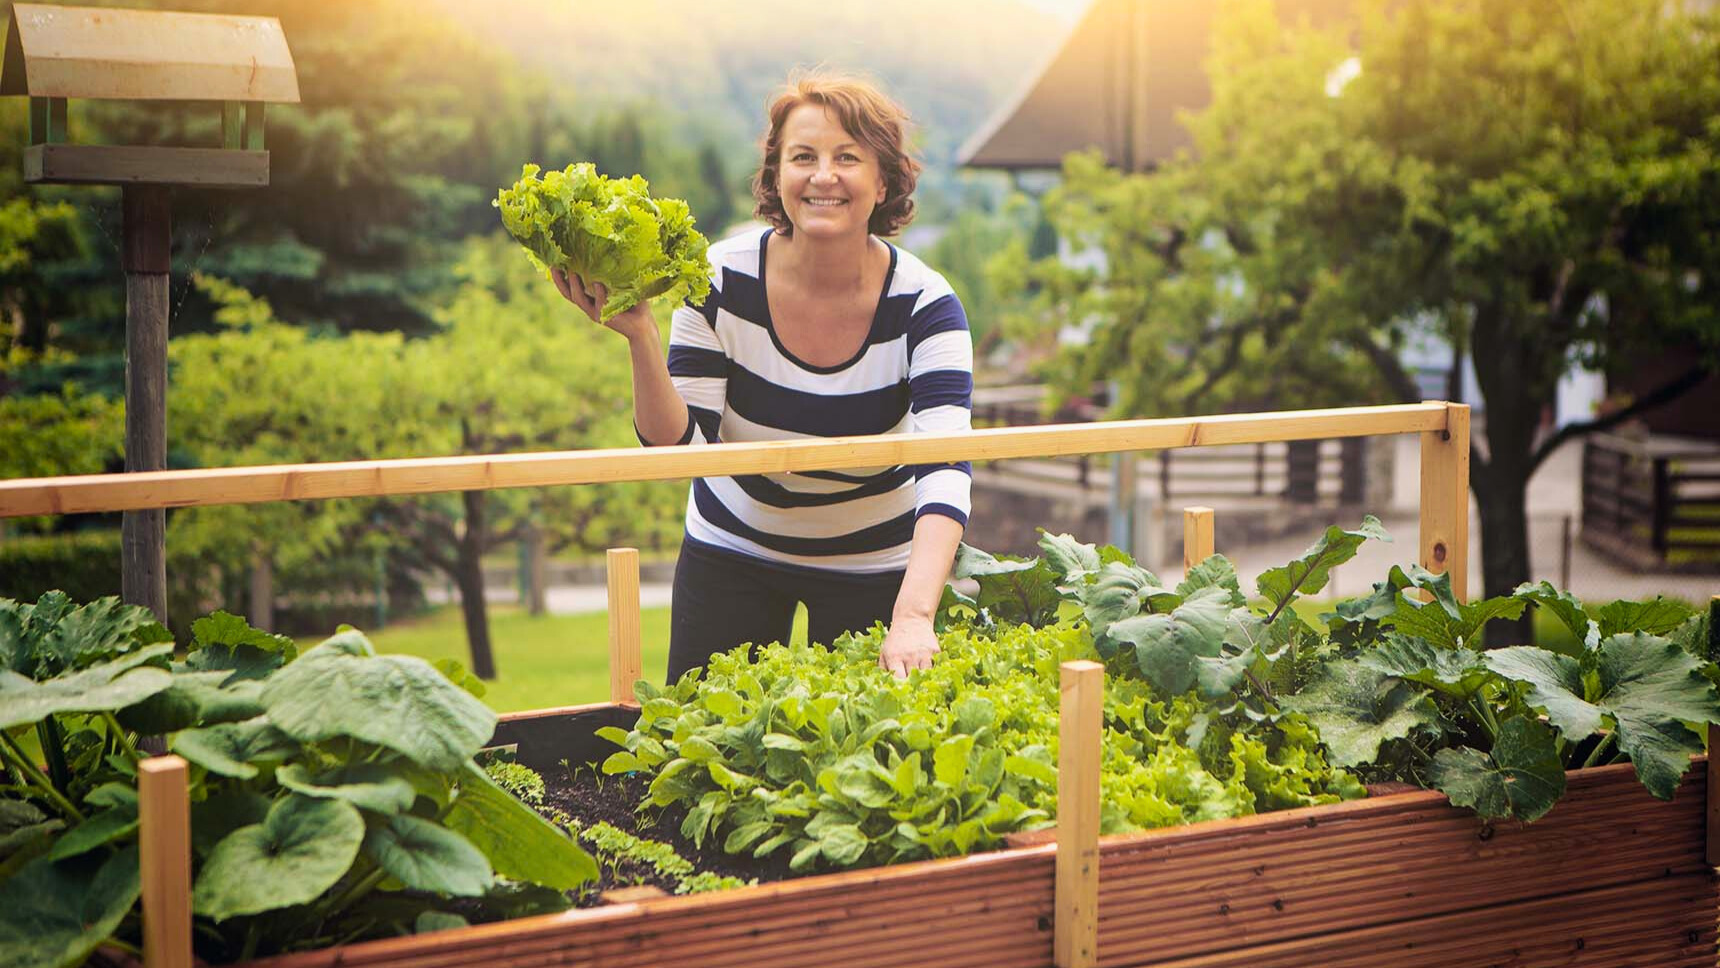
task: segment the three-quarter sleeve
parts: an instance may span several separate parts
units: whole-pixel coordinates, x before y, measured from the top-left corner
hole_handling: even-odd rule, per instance
[[[941,433],[971,429],[973,378],[973,348],[965,312],[955,293],[947,292],[915,309],[907,328],[907,340],[911,433]],[[971,464],[964,462],[915,465],[915,520],[926,514],[942,514],[966,525],[971,508]]]
[[[689,411],[687,429],[677,444],[720,442],[720,427],[727,390],[729,359],[716,333],[716,317],[721,298],[720,271],[714,270],[711,291],[702,305],[687,300],[672,313],[666,364],[673,384]],[[640,441],[650,445],[641,434]]]

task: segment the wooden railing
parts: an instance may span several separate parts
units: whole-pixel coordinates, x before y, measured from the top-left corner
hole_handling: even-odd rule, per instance
[[[1467,588],[1469,407],[1436,401],[1417,404],[991,429],[963,432],[518,454],[444,457],[145,472],[0,481],[0,518],[11,517],[480,490],[861,468],[956,461],[1056,456],[1411,433],[1422,435],[1422,465],[1420,563],[1434,571],[1451,570],[1454,590]]]
[[[1582,464],[1582,537],[1585,542],[1605,552],[1650,567],[1705,558],[1720,564],[1720,446],[1698,441],[1660,438],[1641,440],[1600,433],[1585,441]]]

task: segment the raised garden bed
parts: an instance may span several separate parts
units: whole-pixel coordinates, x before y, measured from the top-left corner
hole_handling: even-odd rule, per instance
[[[1103,838],[1100,851],[1099,955],[1105,966],[1402,966],[1713,966],[1716,961],[1715,909],[1720,906],[1720,886],[1706,860],[1706,773],[1699,759],[1670,803],[1651,798],[1627,764],[1573,771],[1565,798],[1535,824],[1487,822],[1430,791],[1387,793],[1366,800]],[[1052,964],[1054,843],[1042,843],[954,859],[814,876],[706,895],[659,898],[257,961],[271,968],[366,966],[413,968],[474,963],[502,966],[567,965],[1045,966]],[[612,747],[592,734],[603,725],[629,726],[637,712],[631,705],[603,704],[504,716],[493,742],[516,747],[519,762],[546,770],[605,755]]]

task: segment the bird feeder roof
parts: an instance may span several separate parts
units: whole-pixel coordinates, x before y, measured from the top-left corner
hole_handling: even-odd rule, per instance
[[[277,102],[297,103],[300,98],[295,66],[279,21],[274,17],[218,15],[127,9],[19,4],[12,7],[0,80],[0,94],[55,98]]]

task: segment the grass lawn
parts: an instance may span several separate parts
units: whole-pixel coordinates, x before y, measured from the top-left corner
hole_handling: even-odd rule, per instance
[[[607,614],[601,613],[532,616],[516,606],[492,605],[489,611],[491,637],[498,677],[486,685],[485,702],[499,712],[607,701],[609,688]],[[443,606],[414,619],[399,622],[369,637],[380,652],[416,655],[431,660],[453,658],[470,667],[463,619],[457,606]],[[664,607],[641,610],[643,677],[661,683],[666,672],[670,609]],[[794,636],[804,638],[804,609],[797,615]],[[303,650],[320,639],[304,639],[298,643]]]

